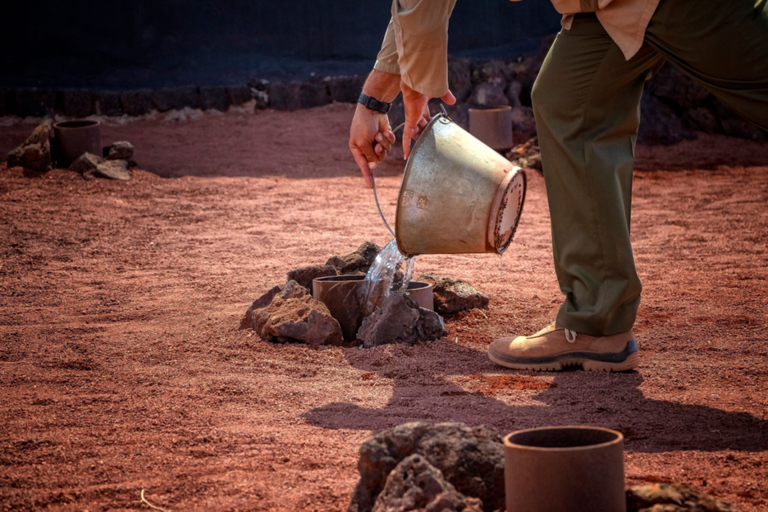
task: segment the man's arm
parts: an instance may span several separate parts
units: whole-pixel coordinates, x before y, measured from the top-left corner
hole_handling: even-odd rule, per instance
[[[448,89],[447,78],[447,37],[448,21],[456,0],[393,0],[392,15],[374,70],[369,76],[362,92],[381,101],[390,102],[396,98],[399,88],[403,91],[406,120],[403,136],[405,158],[409,156],[411,140],[416,139],[431,117],[426,104],[431,97],[439,97],[448,104],[455,104],[455,99]],[[371,172],[386,155],[395,141],[386,115],[374,112],[358,104],[350,131],[350,148],[367,182],[371,186]]]
[[[391,149],[391,145],[395,142],[395,137],[391,129],[387,115],[367,108],[358,102],[350,129],[349,147],[368,185],[372,187],[371,171],[377,167],[379,161],[383,160]],[[363,94],[387,103],[392,103],[399,93],[400,75],[388,73],[374,69],[369,75],[363,87]]]

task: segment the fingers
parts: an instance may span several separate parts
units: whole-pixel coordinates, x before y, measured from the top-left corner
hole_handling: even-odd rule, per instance
[[[369,188],[372,187],[371,169],[370,165],[377,162],[370,162],[360,149],[356,147],[349,147],[357,164]]]
[[[452,105],[456,103],[456,99],[452,92],[449,90],[446,94],[441,97],[441,101],[449,105]]]

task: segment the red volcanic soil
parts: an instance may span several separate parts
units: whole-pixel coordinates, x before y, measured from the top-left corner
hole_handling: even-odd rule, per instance
[[[490,307],[445,318],[450,335],[436,342],[362,350],[269,344],[238,325],[250,303],[296,267],[323,263],[331,254],[347,254],[365,240],[388,243],[387,232],[345,146],[352,105],[334,105],[308,111],[211,114],[192,120],[170,123],[159,116],[103,126],[104,142],[131,140],[141,167],[130,182],[88,181],[65,169],[37,175],[0,165],[0,510],[149,510],[140,497],[169,510],[221,510],[344,511],[357,479],[357,449],[372,433],[408,421],[487,423],[503,432],[543,425],[586,424],[616,428],[625,434],[627,484],[668,481],[688,484],[749,512],[768,509],[768,149],[766,145],[710,135],[672,147],[639,147],[634,186],[633,237],[638,267],[645,289],[636,329],[643,361],[636,372],[622,374],[534,373],[501,369],[487,360],[485,347],[498,335],[535,332],[553,319],[561,299],[551,263],[548,213],[542,177],[529,171],[530,191],[516,239],[501,262],[493,255],[421,256],[415,270],[466,279],[491,297]],[[402,162],[395,154],[383,167],[379,184],[385,212],[392,217]],[[35,125],[6,123],[0,130],[0,155],[22,141]]]

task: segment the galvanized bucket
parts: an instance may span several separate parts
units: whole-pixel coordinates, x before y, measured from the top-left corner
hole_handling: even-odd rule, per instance
[[[459,126],[444,114],[436,114],[425,128],[413,148],[406,164],[400,188],[396,212],[394,235],[400,252],[407,257],[423,254],[480,253],[487,252],[502,253],[511,242],[518,224],[526,193],[526,178],[524,172]]]

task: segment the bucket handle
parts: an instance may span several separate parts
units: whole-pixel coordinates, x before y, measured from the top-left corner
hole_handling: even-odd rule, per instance
[[[396,238],[396,234],[387,221],[383,213],[378,199],[375,181],[375,175],[374,170],[371,170],[371,175],[372,187],[375,201],[377,209],[384,224],[392,236]],[[444,117],[450,120],[444,105],[441,102],[440,107],[442,112],[437,114],[433,117]],[[391,131],[394,133],[404,128],[405,122],[403,122]]]

